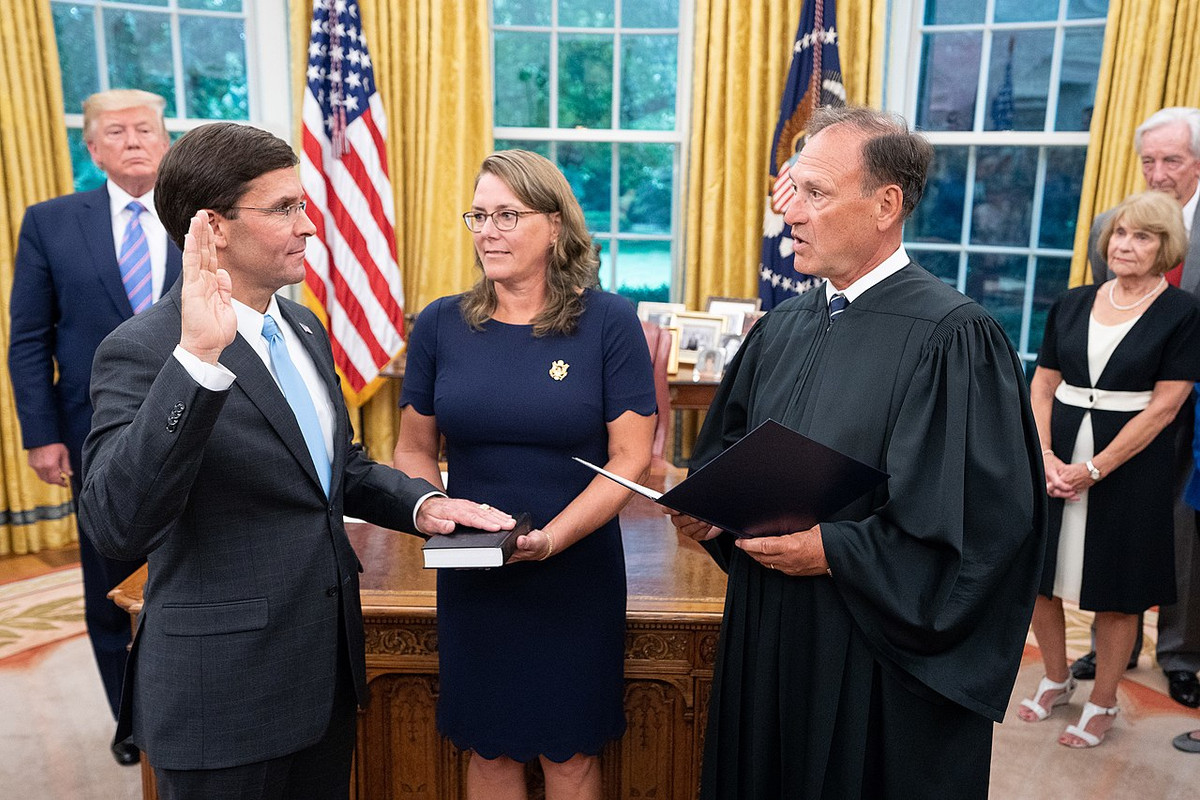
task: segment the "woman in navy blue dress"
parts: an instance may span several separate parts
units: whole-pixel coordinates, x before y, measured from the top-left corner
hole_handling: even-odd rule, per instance
[[[407,473],[441,484],[437,460],[440,436],[445,436],[449,491],[513,513],[530,511],[535,529],[521,538],[508,565],[496,570],[440,570],[438,577],[440,684],[437,716],[440,733],[471,754],[467,782],[469,798],[525,798],[524,762],[541,759],[548,798],[601,798],[598,754],[606,742],[621,736],[625,728],[622,699],[626,587],[620,532],[616,516],[631,494],[570,460],[575,455],[637,481],[648,473],[656,406],[649,350],[630,302],[595,289],[597,262],[582,211],[564,177],[550,161],[524,150],[495,152],[482,163],[471,210],[463,216],[473,235],[481,278],[468,293],[436,300],[423,311],[411,332],[402,397],[402,423],[393,461]]]

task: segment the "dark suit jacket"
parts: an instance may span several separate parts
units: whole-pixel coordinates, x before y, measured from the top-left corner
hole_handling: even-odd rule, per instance
[[[98,348],[92,382],[93,428],[86,442],[80,515],[98,550],[112,558],[148,558],[145,600],[129,661],[117,739],[129,730],[156,767],[171,769],[220,768],[285,756],[320,739],[332,715],[340,627],[360,704],[366,701],[363,635],[358,577],[361,567],[344,530],[344,512],[390,528],[412,531],[414,503],[435,487],[369,460],[353,441],[327,335],[314,314],[297,304],[279,297],[281,313],[305,343],[333,403],[335,425],[331,496],[326,499],[293,413],[262,361],[240,334],[219,359],[238,377],[228,391],[212,392],[198,385],[171,353],[180,338],[180,284],[158,303],[120,326]]]
[[[9,365],[24,445],[27,449],[60,442],[67,445],[76,474],[80,469],[80,451],[90,426],[89,382],[94,354],[103,337],[134,314],[123,286],[115,251],[107,187],[68,195],[31,206],[26,211],[19,236],[10,306],[11,327]],[[164,288],[172,286],[181,272],[181,252],[169,241]]]
[[[1200,298],[1200,205],[1198,205],[1190,228],[1189,245],[1184,261],[1184,268],[1181,280],[1180,288]],[[1094,283],[1101,284],[1111,277],[1107,265],[1106,256],[1097,252],[1097,247],[1100,231],[1112,213],[1111,209],[1097,216],[1093,221],[1088,240],[1088,256]]]

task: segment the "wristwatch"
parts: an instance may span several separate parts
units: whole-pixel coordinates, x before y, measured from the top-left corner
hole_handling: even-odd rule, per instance
[[[1095,466],[1091,460],[1086,460],[1085,465],[1089,472],[1090,476],[1093,481],[1098,481],[1101,479],[1102,475],[1101,471]]]

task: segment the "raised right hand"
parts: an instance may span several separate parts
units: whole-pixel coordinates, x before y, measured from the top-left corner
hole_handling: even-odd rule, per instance
[[[218,267],[217,254],[213,231],[206,211],[200,209],[192,219],[185,240],[182,262],[182,308],[181,347],[207,363],[216,364],[221,353],[235,338],[237,330],[237,318],[232,303],[232,282],[227,270]]]

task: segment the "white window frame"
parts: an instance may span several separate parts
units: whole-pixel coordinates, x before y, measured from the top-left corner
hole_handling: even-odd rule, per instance
[[[208,11],[179,8],[177,0],[169,0],[166,6],[153,6],[109,0],[71,0],[72,4],[94,7],[93,15],[100,91],[110,89],[104,27],[99,8],[168,14],[170,18],[177,115],[166,117],[166,126],[169,132],[183,132],[211,120],[182,116],[186,111],[179,19],[185,16],[245,18],[249,122],[287,140],[291,138],[292,120],[287,0],[243,0],[243,12]],[[82,129],[82,113],[63,113],[67,128]]]
[[[619,241],[670,241],[671,269],[669,280],[670,299],[677,302],[683,295],[683,274],[684,222],[691,116],[691,66],[693,54],[694,3],[680,0],[678,28],[578,27],[558,26],[558,2],[552,2],[550,26],[497,25],[492,17],[492,2],[488,3],[490,40],[494,59],[496,31],[544,34],[550,32],[549,120],[552,126],[558,121],[558,36],[579,34],[613,36],[612,128],[544,128],[493,126],[493,139],[549,142],[553,162],[556,143],[675,144],[673,164],[670,234],[619,233],[618,203],[620,190],[619,173],[612,176],[610,192],[610,224],[608,230],[592,232],[608,242],[611,274],[606,277],[613,291],[617,290],[616,278],[619,273]],[[620,36],[631,34],[672,35],[677,37],[675,129],[671,131],[620,129],[621,71]],[[614,19],[621,19],[621,4],[637,0],[615,0]]]
[[[1037,354],[1028,350],[1038,258],[1071,258],[1074,250],[1038,247],[1047,158],[1039,153],[1028,246],[998,246],[970,244],[968,237],[975,184],[973,157],[968,160],[965,189],[963,227],[960,242],[951,244],[910,243],[915,250],[957,252],[959,256],[956,289],[966,292],[968,258],[971,253],[1027,256],[1021,328],[1017,349],[1023,361],[1032,362]],[[917,119],[922,38],[927,29],[923,22],[926,0],[897,0],[890,4],[885,59],[884,107],[900,114],[913,125]],[[1059,0],[1059,17],[1055,25],[1055,51],[1051,66],[1046,118],[1043,131],[922,131],[934,147],[1010,146],[1036,148],[1087,147],[1090,137],[1087,131],[1053,132],[1057,106],[1064,34],[1068,28],[1097,28],[1093,20],[1068,20],[1065,13],[1070,0]],[[973,128],[982,128],[981,120],[987,115],[991,47],[995,31],[1049,30],[1050,22],[985,23],[980,58],[980,70]],[[981,23],[933,26],[940,32],[978,31]],[[985,19],[992,18],[995,0],[986,0]]]

